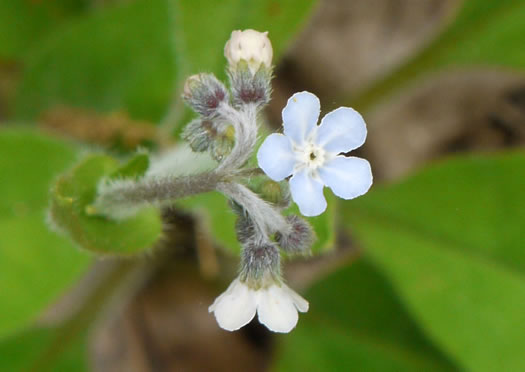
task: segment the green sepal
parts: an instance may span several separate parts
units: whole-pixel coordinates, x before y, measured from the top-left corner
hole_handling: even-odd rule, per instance
[[[115,254],[126,255],[139,253],[152,248],[162,235],[162,223],[159,211],[155,208],[145,208],[133,217],[117,221],[97,214],[91,208],[96,196],[96,187],[103,178],[116,179],[138,178],[146,171],[149,161],[146,154],[137,154],[123,166],[119,166],[119,162],[107,155],[89,155],[71,170],[59,177],[51,192],[50,216],[53,223],[79,246],[89,251],[101,254]]]

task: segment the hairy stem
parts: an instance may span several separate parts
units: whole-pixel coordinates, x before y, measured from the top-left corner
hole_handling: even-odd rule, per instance
[[[235,170],[241,167],[248,160],[252,153],[256,144],[258,128],[257,125],[257,109],[255,105],[245,105],[242,110],[238,111],[227,104],[221,104],[219,111],[220,115],[226,121],[231,123],[235,131],[235,144],[230,153],[221,163],[217,169],[218,171],[227,170]]]
[[[173,176],[157,176],[146,177],[137,181],[126,180],[109,183],[104,183],[99,186],[98,196],[93,206],[94,213],[99,214],[103,214],[117,219],[131,216],[139,209],[147,205],[155,205],[160,206],[178,199],[197,194],[211,191],[215,189],[218,183],[227,179],[226,174],[219,172],[206,172],[195,175]]]
[[[282,233],[288,232],[289,226],[284,217],[272,206],[258,197],[259,196],[244,186],[237,183],[229,182],[224,182],[217,185],[217,190],[229,197],[242,206],[246,210],[253,222],[259,236],[266,238],[268,236],[278,231]]]

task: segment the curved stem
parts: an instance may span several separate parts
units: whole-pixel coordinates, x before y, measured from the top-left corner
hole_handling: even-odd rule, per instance
[[[287,233],[289,226],[284,217],[274,208],[269,204],[258,197],[259,196],[241,184],[230,182],[222,182],[217,185],[217,190],[229,197],[242,206],[246,210],[253,222],[260,236],[265,237],[278,231],[282,233]]]
[[[245,105],[241,111],[236,110],[228,104],[222,104],[219,109],[219,113],[225,120],[233,125],[235,132],[235,143],[233,148],[229,155],[224,159],[218,167],[216,171],[231,170],[235,170],[244,165],[251,155],[256,144],[258,128],[256,119],[257,115],[257,108],[253,105]]]

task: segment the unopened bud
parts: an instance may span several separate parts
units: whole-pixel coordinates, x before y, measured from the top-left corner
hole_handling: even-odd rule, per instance
[[[183,98],[188,105],[196,112],[205,117],[212,117],[216,115],[219,105],[224,101],[228,101],[228,94],[224,85],[211,74],[202,73],[200,74],[191,76],[186,80],[183,91]]]
[[[312,244],[314,240],[314,235],[311,226],[303,219],[296,215],[291,215],[286,217],[287,221],[290,226],[290,230],[285,234],[279,232],[275,234],[275,238],[280,247],[286,252],[292,254],[305,254],[309,253]]]
[[[192,92],[196,87],[197,86],[201,84],[201,78],[200,74],[194,74],[196,75],[192,75],[186,79],[183,90],[183,93],[184,97],[188,97],[192,95]]]
[[[255,74],[252,74],[245,61],[242,61],[238,63],[239,68],[235,70],[230,70],[230,78],[233,100],[236,105],[239,105],[249,103],[254,103],[260,106],[267,104],[270,100],[272,90],[271,85],[272,71],[263,65],[259,69]]]
[[[238,30],[232,32],[231,36],[225,46],[224,53],[231,69],[235,70],[239,62],[243,59],[247,64],[253,76],[263,64],[267,69],[271,69],[273,51],[271,43],[268,37],[268,32],[260,32],[250,29],[242,31]]]
[[[220,162],[226,155],[230,153],[234,143],[234,134],[232,133],[233,129],[231,125],[223,124],[217,124],[212,121],[213,120],[198,118],[189,123],[185,128],[182,134],[182,138],[188,142],[192,150],[196,152],[200,152],[209,151],[213,158]]]
[[[290,202],[290,194],[287,182],[277,182],[269,179],[265,179],[260,185],[257,190],[260,195],[266,200],[278,207],[285,208],[289,206]]]

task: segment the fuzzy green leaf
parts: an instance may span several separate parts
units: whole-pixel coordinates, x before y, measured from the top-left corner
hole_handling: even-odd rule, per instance
[[[89,209],[96,196],[96,188],[99,182],[105,177],[117,174],[126,174],[134,177],[139,176],[145,171],[144,167],[132,169],[134,165],[141,164],[136,159],[142,159],[142,155],[138,155],[120,169],[118,162],[109,156],[101,155],[90,155],[74,168],[60,177],[51,193],[51,206],[50,210],[54,223],[81,247],[90,251],[102,254],[120,254],[124,255],[140,253],[152,247],[162,235],[162,223],[159,212],[156,208],[147,208],[140,211],[137,215],[121,221],[115,221],[108,218],[90,213]],[[140,174],[131,174],[131,170]]]
[[[149,156],[144,153],[138,153],[132,157],[122,166],[110,175],[109,178],[111,180],[126,179],[135,179],[139,178],[144,175],[147,170],[149,166]]]

